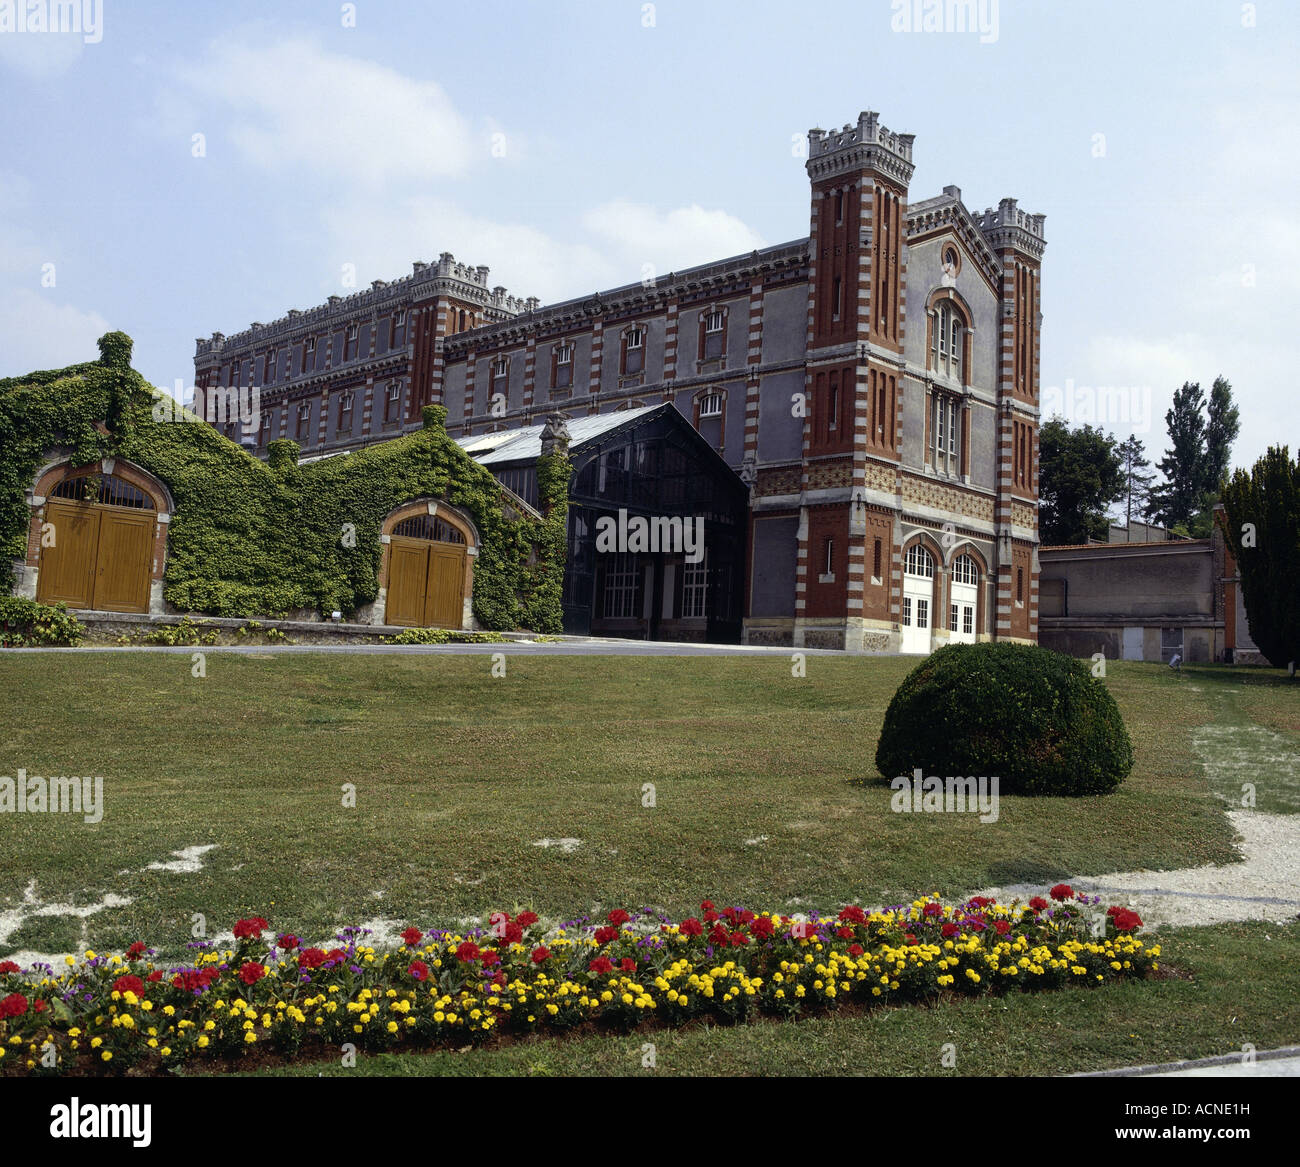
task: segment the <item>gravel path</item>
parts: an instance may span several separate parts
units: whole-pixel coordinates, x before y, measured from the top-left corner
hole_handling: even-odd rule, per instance
[[[1239,844],[1244,862],[1167,871],[1121,872],[1092,877],[1077,877],[1068,881],[1076,891],[1085,891],[1134,909],[1148,926],[1210,924],[1243,920],[1290,921],[1300,916],[1300,816],[1268,814],[1249,810],[1228,811],[1228,817],[1240,836]],[[1013,885],[983,890],[980,894],[1004,897],[1019,896],[1022,901],[1043,891],[1039,885]]]

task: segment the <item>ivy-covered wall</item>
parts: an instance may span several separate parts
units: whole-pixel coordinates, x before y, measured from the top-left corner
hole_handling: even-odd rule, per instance
[[[171,491],[175,508],[170,525],[163,597],[178,610],[225,616],[280,616],[293,609],[340,610],[348,617],[377,598],[381,557],[380,524],[397,506],[419,497],[441,498],[470,516],[482,540],[474,570],[473,612],[486,629],[530,628],[539,632],[560,632],[569,472],[568,458],[553,455],[539,463],[543,519],[506,515],[500,485],[445,433],[443,407],[427,407],[423,430],[347,455],[298,466],[296,443],[273,441],[265,464],[189,413],[159,408],[160,394],[130,367],[131,340],[120,332],[100,338],[101,361],[0,381],[0,584],[12,589],[10,561],[24,556],[30,513],[24,494],[40,467],[52,457],[66,457],[76,466],[118,456],[157,476]]]

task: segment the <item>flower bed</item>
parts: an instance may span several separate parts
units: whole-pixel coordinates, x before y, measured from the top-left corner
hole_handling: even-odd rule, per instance
[[[159,1071],[197,1058],[229,1062],[248,1057],[336,1056],[345,1044],[372,1051],[498,1040],[503,1036],[604,1026],[624,1031],[651,1024],[678,1026],[693,1020],[741,1021],[761,1014],[791,1016],[841,1008],[1084,985],[1149,976],[1161,951],[1136,937],[1141,920],[1124,907],[1101,913],[1099,903],[1058,884],[1047,898],[1003,905],[981,897],[950,906],[933,896],[876,912],[848,906],[832,918],[793,919],[781,914],[702,904],[700,914],[675,922],[654,912],[614,910],[602,921],[578,920],[547,931],[532,912],[493,913],[486,928],[463,934],[407,928],[397,951],[376,952],[359,928],[344,928],[333,945],[311,946],[287,932],[274,935],[262,917],[237,922],[234,946],[219,951],[201,942],[190,966],[155,968],[152,950],[136,942],[121,956],[88,953],[59,974],[46,965],[25,972],[11,961],[0,962],[0,1073]]]

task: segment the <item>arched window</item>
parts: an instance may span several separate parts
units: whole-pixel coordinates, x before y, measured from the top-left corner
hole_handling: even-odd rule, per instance
[[[905,574],[923,578],[932,578],[934,573],[934,560],[928,549],[919,543],[913,545],[908,549],[905,560]]]
[[[962,376],[962,351],[964,346],[965,322],[955,305],[947,299],[938,304],[933,313],[931,339],[931,370],[960,381]]]
[[[51,492],[51,497],[106,505],[145,509],[153,509],[153,502],[144,491],[123,479],[113,475],[89,473],[67,478],[58,483]]]
[[[466,540],[461,532],[445,520],[426,513],[417,515],[401,520],[394,528],[392,534],[401,537],[407,537],[447,543],[464,544]]]
[[[952,568],[952,581],[955,583],[973,585],[978,582],[978,569],[974,560],[971,556],[963,554],[954,561]]]

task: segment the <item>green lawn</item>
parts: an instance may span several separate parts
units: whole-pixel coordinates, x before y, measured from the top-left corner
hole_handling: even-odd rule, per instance
[[[1276,732],[1294,744],[1294,690],[1272,674],[1112,664],[1108,680],[1135,738],[1136,770],[1118,794],[1089,800],[1003,798],[999,822],[983,825],[973,816],[894,815],[872,759],[884,707],[913,660],[809,657],[807,678],[793,679],[786,658],[510,657],[506,678],[492,678],[487,655],[208,655],[206,679],[193,678],[188,654],[0,655],[0,692],[6,693],[0,772],[104,775],[106,813],[96,826],[69,815],[0,815],[0,907],[13,908],[32,880],[37,901],[93,905],[110,892],[133,902],[85,917],[29,915],[0,950],[64,951],[80,945],[119,946],[141,937],[173,952],[189,938],[192,914],[204,913],[214,932],[253,911],[307,935],[377,917],[441,926],[500,907],[526,906],[556,919],[617,905],[692,909],[702,897],[783,909],[896,900],[934,889],[953,896],[989,884],[1232,860],[1231,831],[1192,748],[1195,730],[1216,721],[1220,689],[1257,683],[1259,700],[1236,708],[1267,710]],[[148,869],[181,848],[214,843],[199,872],[180,874]],[[580,839],[570,853],[536,840]],[[356,809],[342,806],[344,783],[356,786]],[[645,783],[654,784],[656,806],[642,806]]]

